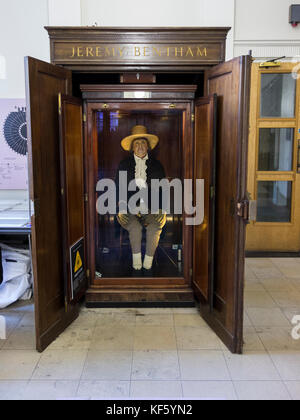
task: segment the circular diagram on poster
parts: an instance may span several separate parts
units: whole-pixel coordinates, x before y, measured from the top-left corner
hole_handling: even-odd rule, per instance
[[[24,110],[19,110],[9,113],[5,121],[3,130],[5,139],[10,148],[15,152],[21,155],[27,155],[27,131],[26,114]]]

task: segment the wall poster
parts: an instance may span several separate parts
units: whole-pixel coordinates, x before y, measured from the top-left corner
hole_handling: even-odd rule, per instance
[[[26,190],[28,186],[27,159],[27,133],[26,116],[25,99],[0,99],[0,190]]]

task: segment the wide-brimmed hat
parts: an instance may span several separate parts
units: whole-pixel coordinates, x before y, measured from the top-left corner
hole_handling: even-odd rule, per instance
[[[156,135],[148,134],[147,132],[147,128],[141,125],[137,125],[132,128],[132,133],[131,135],[126,137],[121,141],[121,145],[124,150],[129,151],[131,150],[131,145],[133,140],[140,138],[144,138],[148,140],[151,150],[155,148],[159,141],[159,139]]]

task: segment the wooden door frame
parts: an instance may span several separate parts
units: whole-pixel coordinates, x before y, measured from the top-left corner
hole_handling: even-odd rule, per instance
[[[300,83],[298,79],[296,86],[295,113],[295,118],[260,118],[260,100],[261,74],[287,73],[291,73],[296,63],[290,63],[281,62],[280,67],[272,68],[260,68],[260,63],[252,63],[252,73],[250,103],[250,120],[249,143],[248,172],[248,189],[252,199],[257,200],[257,187],[258,181],[279,180],[293,182],[292,195],[291,222],[263,222],[251,221],[247,229],[247,237],[246,246],[247,254],[252,255],[271,256],[280,253],[300,253],[300,239],[298,242],[297,247],[293,246],[289,249],[280,248],[272,245],[267,249],[258,249],[256,236],[261,236],[264,229],[292,228],[300,225],[300,208],[296,208],[294,200],[296,196],[300,197],[300,185],[296,186],[300,175],[297,174],[298,135],[298,130],[300,126]],[[263,172],[258,170],[259,136],[259,132],[260,128],[272,128],[270,127],[285,128],[294,128],[293,166],[292,171],[279,171],[273,172],[269,171]],[[295,236],[292,240],[296,241]],[[283,243],[281,237],[281,245]]]
[[[94,189],[95,191],[94,178],[94,162],[92,150],[94,141],[96,134],[94,128],[94,116],[96,111],[102,110],[104,102],[89,102],[85,104],[87,118],[87,122],[85,130],[87,134],[84,161],[87,169],[86,188],[89,197],[88,210],[87,244],[89,244],[87,252],[89,270],[90,272],[90,286],[99,288],[108,289],[132,288],[139,289],[163,289],[167,288],[174,289],[191,288],[191,281],[190,270],[192,267],[192,231],[190,227],[185,225],[184,221],[187,215],[183,215],[183,243],[184,275],[181,277],[165,277],[147,278],[143,277],[137,278],[124,277],[116,278],[106,278],[96,279],[95,274],[95,238],[94,234],[95,218],[95,210],[96,207]],[[183,161],[185,165],[183,173],[185,178],[192,179],[193,175],[193,155],[192,142],[189,141],[192,135],[192,122],[191,118],[192,110],[192,102],[176,101],[176,110],[182,110],[183,114],[183,123],[184,127],[182,140],[183,144],[184,157]],[[148,111],[163,110],[170,109],[170,101],[140,101],[136,100],[112,101],[104,101],[112,109],[135,110],[138,104],[138,110],[144,109]]]

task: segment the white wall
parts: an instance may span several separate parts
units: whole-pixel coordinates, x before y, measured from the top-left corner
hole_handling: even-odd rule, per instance
[[[49,26],[81,26],[81,0],[48,0],[49,14]]]
[[[2,67],[0,81],[0,98],[25,98],[24,65],[24,56],[29,55],[48,61],[49,59],[49,43],[47,33],[43,28],[48,22],[48,4],[47,0],[28,0],[24,1],[20,0],[0,0],[0,52]]]
[[[243,0],[235,0],[236,4],[235,27],[234,55],[236,56],[247,53],[251,48],[253,51],[253,56],[259,58],[264,58],[286,56],[288,60],[298,55],[300,61],[300,24],[297,28],[293,28],[289,23],[289,5],[300,2],[289,0],[253,0],[249,1]]]
[[[234,0],[153,0],[149,1],[133,0],[81,0],[82,25],[94,25],[96,21],[98,26],[147,26],[151,27],[160,26],[174,26],[178,27],[191,26],[234,26]],[[229,35],[227,45],[227,58],[231,58],[233,54],[233,28]]]

